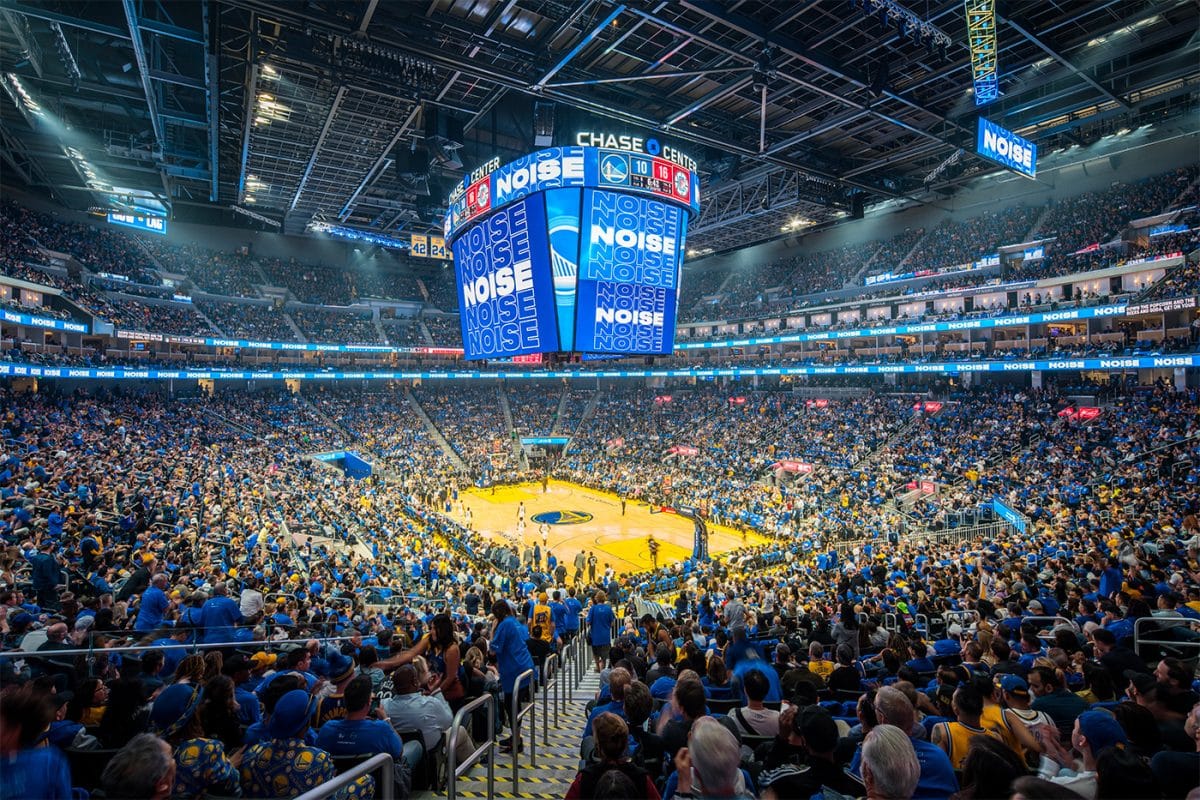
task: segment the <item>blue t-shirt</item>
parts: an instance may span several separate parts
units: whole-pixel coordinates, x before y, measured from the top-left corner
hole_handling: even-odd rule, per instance
[[[374,719],[350,720],[344,718],[326,721],[319,731],[316,742],[316,746],[336,756],[385,753],[400,759],[404,745],[389,721]]]
[[[582,604],[576,597],[568,597],[564,602],[566,610],[566,621],[565,630],[572,631],[578,631],[580,626],[579,621],[579,615],[582,610]]]
[[[0,758],[0,797],[11,798],[38,798],[46,800],[71,800],[72,795],[70,771],[65,757],[59,749],[52,747],[19,750],[12,759]]]
[[[234,641],[234,633],[233,626],[243,620],[238,604],[230,598],[222,596],[217,596],[206,601],[201,610],[201,623],[204,629],[203,643],[218,643]]]
[[[135,624],[135,631],[146,632],[152,631],[161,626],[165,613],[169,607],[169,601],[165,593],[157,587],[152,585],[143,592]]]
[[[522,673],[533,668],[533,660],[527,646],[528,630],[510,615],[500,622],[497,626],[490,649],[497,654],[497,663],[502,689],[505,693],[511,692],[517,677]]]
[[[588,610],[587,619],[590,630],[589,635],[591,646],[611,646],[612,640],[612,627],[615,621],[615,615],[609,604],[592,605]]]

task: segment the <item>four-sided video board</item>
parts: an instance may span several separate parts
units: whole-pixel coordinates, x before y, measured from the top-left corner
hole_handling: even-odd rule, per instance
[[[466,359],[484,359],[552,352],[612,353],[654,355],[671,353],[687,220],[699,212],[699,181],[692,164],[675,151],[667,150],[673,161],[649,139],[641,152],[586,146],[557,147],[532,153],[506,165],[490,164],[464,179],[451,195],[444,233],[454,255],[462,334]]]

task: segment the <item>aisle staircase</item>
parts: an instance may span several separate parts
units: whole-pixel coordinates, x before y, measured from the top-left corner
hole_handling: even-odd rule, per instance
[[[455,798],[521,798],[531,800],[559,800],[565,796],[578,771],[582,733],[587,720],[586,704],[595,697],[599,687],[599,677],[591,663],[590,654],[586,648],[568,647],[569,655],[557,678],[560,695],[557,710],[553,689],[539,689],[535,702],[534,722],[536,739],[530,743],[530,717],[526,715],[521,723],[523,751],[516,755],[516,790],[513,785],[514,767],[512,754],[502,754],[493,748],[494,768],[493,795],[488,792],[488,768],[484,763],[472,766],[456,781]],[[447,787],[438,792],[415,792],[412,800],[430,800],[450,797]],[[585,672],[578,672],[576,658],[583,658]],[[506,726],[504,736],[509,734]]]

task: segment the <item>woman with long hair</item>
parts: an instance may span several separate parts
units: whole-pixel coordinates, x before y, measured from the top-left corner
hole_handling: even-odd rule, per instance
[[[109,698],[108,686],[100,678],[87,678],[80,683],[76,692],[68,706],[67,718],[89,728],[98,726],[104,714]]]
[[[221,674],[213,677],[205,684],[203,701],[200,706],[199,713],[205,735],[211,738],[220,739],[227,752],[232,752],[241,746],[243,737],[237,716],[238,706],[235,697],[235,687],[233,681],[229,676]]]
[[[133,678],[125,678],[112,683],[108,703],[98,725],[97,737],[105,748],[118,748],[123,746],[134,736],[147,730],[149,709],[146,703],[147,689],[141,681]]]
[[[437,677],[437,682],[430,688],[430,693],[439,692],[455,712],[465,703],[464,698],[466,693],[461,666],[461,651],[453,622],[448,614],[441,613],[434,616],[428,632],[410,648],[378,664],[379,668],[388,671],[404,664],[412,663],[418,656],[423,656],[428,662],[430,674]]]

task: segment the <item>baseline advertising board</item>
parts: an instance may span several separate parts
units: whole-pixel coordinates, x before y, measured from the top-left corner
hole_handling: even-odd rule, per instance
[[[606,354],[660,355],[672,352],[687,214],[698,212],[698,181],[693,171],[676,163],[647,155],[579,146],[542,150],[485,173],[472,173],[452,194],[445,229],[454,254],[465,359],[502,358],[534,353],[575,352]],[[519,234],[521,242],[506,245],[502,238]]]

